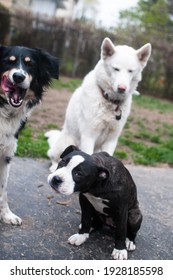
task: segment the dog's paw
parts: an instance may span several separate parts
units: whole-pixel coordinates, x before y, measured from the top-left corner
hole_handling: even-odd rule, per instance
[[[68,239],[68,243],[70,243],[70,244],[78,246],[82,244],[89,238],[89,234],[87,233],[80,234],[78,233],[76,234],[75,234],[69,237]]]
[[[134,251],[136,248],[136,246],[133,241],[130,241],[127,237],[126,240],[126,247],[128,251]]]
[[[1,220],[5,223],[15,225],[21,225],[22,223],[22,219],[14,214],[9,210],[4,213],[1,213]]]
[[[119,250],[115,248],[114,249],[112,253],[112,258],[116,260],[127,260],[128,258],[127,250],[126,249],[120,250]]]

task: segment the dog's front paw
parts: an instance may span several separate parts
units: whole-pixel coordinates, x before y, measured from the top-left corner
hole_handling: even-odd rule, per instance
[[[87,233],[80,234],[78,233],[76,234],[75,234],[69,237],[68,242],[69,243],[73,245],[74,245],[78,246],[82,244],[89,238],[89,234]]]
[[[128,251],[134,251],[136,248],[136,246],[133,241],[130,241],[127,237],[126,240],[126,247]]]
[[[112,255],[113,259],[118,260],[127,260],[128,258],[127,250],[126,249],[120,250],[119,250],[115,248],[114,249],[112,253]]]
[[[21,225],[22,223],[22,219],[14,214],[9,210],[7,211],[2,212],[0,216],[2,221],[5,223],[15,225]]]

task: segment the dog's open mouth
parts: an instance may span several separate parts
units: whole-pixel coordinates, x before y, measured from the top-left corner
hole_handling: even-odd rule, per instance
[[[2,78],[1,83],[2,90],[3,90],[5,94],[10,105],[14,107],[19,107],[22,105],[25,95],[26,91],[27,90],[23,88],[16,84],[13,84],[10,80],[5,74]]]

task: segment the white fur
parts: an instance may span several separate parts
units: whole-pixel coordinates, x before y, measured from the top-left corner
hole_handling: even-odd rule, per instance
[[[74,156],[73,156],[69,163],[65,167],[59,168],[48,176],[48,183],[51,184],[51,181],[54,176],[58,176],[61,178],[62,182],[59,187],[58,190],[59,192],[63,194],[68,195],[72,194],[74,191],[75,183],[72,176],[72,170],[78,165],[85,160],[84,159],[82,156],[78,155]]]
[[[24,75],[25,77],[24,81],[20,83],[18,83],[18,86],[22,87],[24,89],[28,89],[30,85],[32,77],[31,79],[31,76],[27,73],[21,68],[13,68],[13,69],[9,71],[9,78],[13,84],[14,82],[15,84],[13,77],[14,73],[19,73]]]
[[[136,50],[128,46],[114,46],[114,45],[109,38],[105,38],[101,47],[101,58],[95,67],[84,79],[82,84],[74,93],[68,105],[64,125],[62,131],[54,133],[50,132],[46,133],[50,147],[48,154],[53,163],[58,162],[60,155],[67,146],[71,144],[75,145],[85,152],[91,154],[98,151],[105,151],[112,155],[113,155],[119,137],[130,113],[132,100],[132,94],[135,93],[138,83],[141,79],[141,74],[143,69],[146,65],[151,53],[151,45],[148,43],[138,50]],[[113,100],[118,99],[124,100],[116,113],[117,106],[103,97],[103,93]],[[126,93],[122,94],[118,93],[118,88],[123,87]],[[120,120],[116,120],[116,115],[120,114],[121,109],[122,115]],[[54,138],[53,142],[51,138]]]
[[[116,260],[127,260],[128,258],[128,254],[126,249],[120,250],[119,250],[115,248],[114,247],[112,254],[112,258]]]
[[[128,251],[134,251],[136,248],[136,246],[133,241],[130,241],[127,237],[126,240],[126,247]]]
[[[16,109],[11,107],[7,105],[0,109],[0,220],[5,221],[3,222],[15,225],[19,225],[23,222],[22,221],[19,217],[13,214],[9,208],[7,198],[7,189],[6,191],[9,172],[10,164],[7,164],[6,159],[5,161],[6,156],[11,158],[14,154],[16,150],[17,146],[17,140],[14,136],[15,133],[19,127],[20,121],[28,116],[29,112],[27,112],[25,104],[25,100],[19,109],[18,107],[17,111]],[[7,110],[6,106],[9,108]]]
[[[87,233],[85,233],[81,234],[77,233],[73,235],[68,238],[68,243],[70,243],[70,244],[78,246],[82,244],[89,238],[89,234]]]
[[[104,202],[104,201],[107,202],[110,200],[103,199],[99,197],[93,196],[92,194],[88,193],[83,193],[84,197],[85,195],[91,204],[92,204],[96,211],[98,211],[98,212],[103,214],[106,215],[106,213],[102,210],[106,207],[108,207]]]

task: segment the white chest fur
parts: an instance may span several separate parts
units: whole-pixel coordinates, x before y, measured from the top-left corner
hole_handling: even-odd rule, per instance
[[[108,206],[103,202],[108,202],[110,201],[99,197],[96,197],[92,195],[89,193],[84,193],[83,195],[86,197],[95,209],[97,211],[100,213],[101,213],[105,215],[107,215],[103,210],[106,206],[108,209]]]

